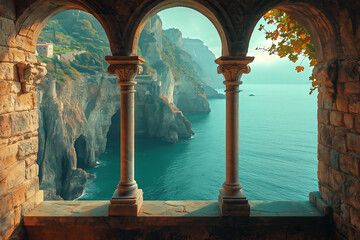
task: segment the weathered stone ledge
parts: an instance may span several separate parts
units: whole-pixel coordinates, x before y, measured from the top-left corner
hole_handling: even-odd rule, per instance
[[[41,224],[45,218],[89,217],[108,217],[107,208],[109,204],[109,201],[46,201],[42,203],[25,217],[25,225]],[[144,201],[144,205],[139,214],[139,218],[154,217],[221,217],[220,209],[219,209],[217,201]],[[313,205],[308,201],[250,201],[251,210],[250,217],[323,217],[324,215]],[[45,220],[43,224],[48,224]]]
[[[251,211],[250,217],[222,217],[219,208],[217,201],[145,201],[138,217],[108,217],[108,201],[48,201],[42,203],[24,217],[24,224],[28,232],[29,239],[73,239],[76,235],[76,239],[171,239],[181,237],[181,239],[204,239],[209,238],[220,239],[291,239],[296,236],[300,239],[328,239],[330,233],[328,218],[313,205],[307,201],[250,201]]]

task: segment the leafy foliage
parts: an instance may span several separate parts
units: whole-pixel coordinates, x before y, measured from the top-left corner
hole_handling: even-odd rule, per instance
[[[266,39],[272,40],[272,45],[268,48],[256,48],[267,51],[271,55],[275,54],[282,58],[287,57],[291,61],[295,63],[300,61],[299,65],[294,69],[298,72],[302,72],[305,68],[302,64],[305,58],[309,58],[309,66],[312,67],[317,64],[315,52],[315,48],[308,31],[304,26],[299,23],[296,19],[282,11],[274,9],[265,14],[263,17],[269,27],[274,29],[272,31],[265,28],[265,26],[261,24],[258,31],[264,31]],[[309,78],[312,82],[312,86],[310,90],[310,95],[317,87],[318,82],[315,80],[313,74]]]
[[[60,88],[68,83],[68,81],[72,81],[72,79],[77,79],[81,77],[81,73],[79,73],[76,69],[72,67],[70,63],[65,61],[60,61],[55,58],[51,59],[46,57],[40,56],[38,58],[39,61],[47,64],[48,78],[56,79],[57,84]]]

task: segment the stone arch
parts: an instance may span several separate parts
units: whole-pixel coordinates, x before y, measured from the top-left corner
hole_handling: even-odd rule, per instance
[[[112,36],[108,26],[111,25],[103,18],[97,14],[98,10],[89,3],[85,3],[84,1],[61,1],[61,2],[54,0],[37,0],[21,12],[21,14],[16,21],[16,31],[19,37],[26,37],[30,42],[30,47],[26,50],[31,52],[35,52],[36,44],[38,38],[42,30],[50,19],[56,15],[64,11],[69,10],[80,10],[88,13],[95,17],[101,25],[105,31],[108,37],[110,44],[110,48],[113,41],[109,40],[113,37]]]
[[[167,0],[153,5],[146,9],[144,9],[139,20],[135,25],[132,30],[131,35],[131,51],[132,55],[137,55],[137,46],[139,41],[140,35],[144,27],[148,20],[150,20],[152,16],[163,10],[175,7],[186,7],[194,10],[200,13],[206,17],[213,25],[216,29],[219,35],[221,41],[222,47],[222,56],[229,56],[230,34],[226,30],[223,22],[221,22],[217,16],[216,11],[198,2],[191,0],[185,0],[173,1]]]

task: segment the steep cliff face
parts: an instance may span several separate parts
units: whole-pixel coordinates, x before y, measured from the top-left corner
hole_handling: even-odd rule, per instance
[[[213,52],[210,51],[207,46],[204,45],[203,41],[197,39],[184,38],[182,41],[182,48],[186,50],[193,58],[193,60],[202,68],[196,70],[202,78],[205,79],[207,84],[214,88],[222,88],[224,87],[223,83],[224,79],[221,75],[217,73],[217,69],[218,65],[214,62],[216,58]]]
[[[90,76],[70,82],[57,93],[54,89],[53,80],[49,80],[40,85],[38,92],[39,100],[39,140],[38,163],[40,167],[40,173],[39,173],[41,188],[45,190],[45,199],[73,199],[81,195],[86,183],[87,175],[85,171],[79,168],[88,168],[96,165],[96,157],[105,151],[106,143],[106,135],[111,122],[111,117],[119,107],[119,89],[107,78],[100,76],[95,78]]]
[[[166,97],[158,98],[154,98],[149,95],[145,101],[137,101],[135,105],[135,136],[138,137],[153,138],[160,139],[169,143],[176,143],[179,139],[190,138],[194,133],[192,130],[191,123],[174,104],[170,103]],[[113,117],[109,132],[108,133],[108,142],[120,142],[120,110]]]
[[[194,133],[192,130],[190,121],[186,118],[180,110],[173,104],[168,102],[167,98],[160,98],[144,106],[144,109],[139,108],[138,112],[139,111],[143,111],[145,114],[145,120],[142,124],[146,124],[148,131],[148,137],[153,138],[159,138],[163,139],[167,142],[174,143],[178,141],[178,139],[190,138]],[[157,114],[158,111],[162,114]],[[139,125],[141,123],[139,120]]]
[[[167,142],[174,143],[180,138],[190,138],[193,133],[191,128],[191,124],[188,120],[176,106],[176,105],[170,102],[166,97],[162,95],[162,91],[161,82],[158,81],[154,75],[141,75],[136,78],[137,83],[135,97],[135,132],[136,136],[161,139]]]
[[[139,45],[141,55],[156,72],[159,80],[162,84],[162,94],[167,98],[169,102],[174,104],[184,113],[206,112],[210,112],[210,108],[203,87],[205,83],[203,79],[199,75],[196,70],[196,68],[202,69],[193,59],[192,56],[181,47],[182,43],[182,33],[177,29],[173,29],[163,30],[161,20],[158,16],[154,16],[151,20],[145,27],[141,35]]]
[[[183,44],[183,40],[181,30],[172,28],[164,31],[165,37],[163,41],[165,46],[169,46],[169,48],[174,48],[177,55],[177,61],[181,68],[181,72],[186,74],[179,75],[178,85],[176,83],[174,94],[174,102],[180,110],[185,113],[189,113],[210,112],[210,107],[204,89],[204,85],[206,85],[205,78],[200,77],[203,70],[199,64],[193,60],[193,56],[186,51],[182,48]]]
[[[178,108],[185,113],[191,113],[210,112],[210,107],[206,96],[202,86],[199,86],[195,84],[188,78],[185,77],[181,79],[181,84],[178,84],[175,89],[174,100],[175,103]]]
[[[140,51],[138,54],[145,58],[147,64],[153,68],[156,72],[158,80],[162,83],[162,94],[168,99],[170,103],[173,103],[173,98],[175,82],[174,76],[169,65],[165,64],[163,58],[163,37],[162,24],[161,19],[157,16],[155,16],[146,24],[140,37],[139,45]]]
[[[164,31],[166,37],[177,47],[182,48],[183,46],[183,41],[182,43],[183,38],[182,37],[182,33],[179,29],[173,28],[171,28]]]

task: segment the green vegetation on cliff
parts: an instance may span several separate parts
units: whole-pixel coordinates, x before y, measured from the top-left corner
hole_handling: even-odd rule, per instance
[[[144,74],[150,74],[155,72],[162,72],[167,65],[170,68],[175,80],[178,84],[182,78],[187,78],[192,84],[199,94],[204,95],[204,91],[201,86],[205,83],[196,70],[197,65],[200,69],[201,68],[194,60],[193,62],[191,55],[183,49],[177,46],[169,40],[166,36],[164,31],[162,31],[161,38],[162,49],[161,54],[161,61],[149,63],[144,63]],[[147,51],[149,46],[148,42],[156,42],[156,38],[154,32],[150,31],[149,29],[145,28],[141,34],[139,42],[138,53],[140,56]],[[151,20],[153,22],[160,17],[156,16]]]
[[[205,94],[201,86],[204,84],[204,81],[195,70],[194,66],[197,63],[193,61],[186,61],[185,56],[183,56],[188,54],[182,49],[176,46],[163,34],[163,43],[164,49],[163,47],[162,57],[164,62],[169,65],[174,75],[176,81],[179,81],[183,75],[184,76],[187,77],[193,85],[197,92],[203,95]]]
[[[104,57],[110,54],[109,42],[103,29],[99,22],[90,14],[81,11],[72,10],[61,13],[52,18],[47,24],[40,35],[38,41],[39,43],[52,42],[54,43],[54,55],[60,55],[70,51],[87,51],[76,56],[74,61],[60,61],[55,57],[51,59],[39,56],[39,61],[47,63],[48,75],[49,78],[56,78],[60,82],[65,82],[71,79],[76,79],[81,77],[81,73],[95,74],[97,72],[106,72],[107,64]]]

